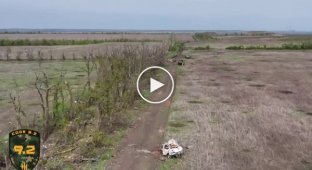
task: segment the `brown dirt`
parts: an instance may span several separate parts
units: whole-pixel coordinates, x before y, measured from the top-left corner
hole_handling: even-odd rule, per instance
[[[135,169],[135,170],[158,169],[162,157],[159,152],[160,147],[162,142],[168,118],[168,110],[171,104],[171,98],[165,102],[161,104],[154,105],[150,105],[146,111],[141,114],[134,126],[134,127],[129,130],[126,137],[122,142],[115,156],[110,163],[106,169],[114,170]],[[156,98],[160,95],[164,93],[169,93],[171,89],[170,85],[166,87],[159,91],[159,93],[155,95]],[[175,71],[173,65],[169,70],[173,77],[175,75]],[[167,80],[163,82],[170,82],[170,79],[165,79]]]

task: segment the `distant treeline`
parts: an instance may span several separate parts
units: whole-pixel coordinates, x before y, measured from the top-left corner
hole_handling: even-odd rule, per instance
[[[194,40],[199,41],[204,41],[214,39],[216,38],[212,37],[217,35],[217,34],[213,32],[206,32],[202,33],[196,33],[192,36]]]
[[[232,50],[303,50],[312,49],[312,42],[305,42],[303,43],[289,43],[283,44],[280,46],[268,46],[264,45],[250,46],[238,45],[240,46],[230,46],[225,49]]]
[[[249,32],[241,32],[225,33],[222,35],[226,36],[273,36],[274,34],[273,32],[257,31],[251,31]]]
[[[1,28],[0,30],[0,34],[146,34],[144,33],[153,34],[161,34],[163,33],[154,32],[156,33],[152,32],[117,32],[119,31],[113,32],[115,31],[109,32],[57,32],[41,31],[25,31],[27,32],[20,31],[22,32],[16,31],[1,31]],[[163,32],[166,33],[168,32]]]
[[[130,39],[120,38],[122,39],[117,39],[97,40],[67,40],[47,39],[34,39],[36,40],[22,39],[11,40],[7,39],[0,39],[0,46],[47,46],[66,45],[79,45],[96,44],[108,42],[154,42],[157,40],[144,39],[140,40]]]

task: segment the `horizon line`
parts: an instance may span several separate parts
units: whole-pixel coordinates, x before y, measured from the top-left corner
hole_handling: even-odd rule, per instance
[[[0,28],[0,33],[5,31],[10,32],[24,32],[26,33],[30,31],[36,31],[34,32],[41,31],[45,32],[52,31],[66,31],[66,33],[76,33],[73,31],[86,32],[97,32],[95,31],[104,32],[157,32],[171,32],[169,31],[176,32],[264,32],[281,33],[285,32],[302,33],[312,33],[312,31],[300,30],[263,30],[249,29],[251,30],[245,29],[232,29],[234,30],[228,29],[130,29],[132,28],[127,29],[121,28],[123,29],[97,28]],[[53,32],[56,33],[63,33],[61,32]]]

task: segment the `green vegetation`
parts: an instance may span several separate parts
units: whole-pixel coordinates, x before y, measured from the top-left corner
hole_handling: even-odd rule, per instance
[[[299,35],[295,36],[289,36],[285,37],[282,39],[285,43],[290,42],[300,42],[298,43],[303,42],[312,42],[312,36],[310,35]]]
[[[66,45],[79,45],[96,44],[108,42],[153,42],[156,40],[145,39],[141,40],[129,39],[122,38],[120,39],[116,39],[96,40],[69,40],[45,39],[37,39],[33,40],[25,39],[18,39],[14,40],[6,39],[0,39],[0,46],[47,46]]]
[[[64,73],[65,78],[67,82],[73,86],[82,84],[86,75],[85,71],[83,70],[85,66],[85,61],[65,61],[61,62],[57,61],[47,62],[43,62],[40,67],[36,61],[27,62],[25,63],[11,61],[7,63],[0,63],[0,67],[3,69],[0,72],[0,81],[2,82],[0,85],[0,90],[1,98],[0,103],[9,103],[9,93],[12,91],[20,91],[25,90],[32,87],[35,80],[35,75],[34,73],[39,71],[40,69],[44,70],[51,80],[55,82],[59,77],[60,73]]]
[[[174,133],[178,133],[182,131],[184,127],[192,125],[195,122],[191,120],[184,120],[178,119],[180,120],[172,120],[168,123],[169,131]]]
[[[140,100],[139,96],[135,95],[136,90],[135,85],[136,79],[139,73],[145,68],[151,65],[162,65],[168,48],[165,44],[151,47],[143,45],[128,46],[123,48],[119,47],[100,54],[87,56],[84,60],[79,62],[84,65],[79,65],[75,62],[66,62],[74,67],[68,74],[62,65],[49,65],[46,63],[42,63],[34,70],[35,74],[31,87],[37,92],[33,95],[38,97],[40,109],[34,116],[34,120],[29,115],[22,100],[19,95],[19,90],[9,95],[16,114],[16,121],[13,125],[20,128],[29,128],[40,131],[44,142],[53,139],[53,143],[58,144],[63,144],[59,147],[50,147],[46,158],[39,163],[38,168],[46,167],[59,169],[60,165],[64,168],[72,168],[76,166],[77,162],[87,166],[89,161],[82,160],[82,158],[88,158],[95,162],[105,165],[105,162],[110,159],[114,149],[122,137],[126,129],[133,119],[134,114],[128,112],[135,106],[137,106],[136,101]],[[75,79],[82,80],[75,85],[72,80],[68,80],[67,74]],[[65,156],[80,155],[72,160],[64,160]],[[55,74],[50,73],[50,68],[59,73]],[[3,145],[0,140],[0,150]]]
[[[172,158],[174,159],[166,159],[162,164],[161,163],[160,170],[168,170],[177,169],[181,169],[182,167],[182,161],[180,159],[176,159]]]
[[[222,34],[225,36],[271,36],[275,33],[263,31],[251,31],[249,32],[235,32],[229,33],[231,32],[227,33]]]
[[[171,121],[170,121],[168,125],[169,125],[169,130],[172,132],[178,132],[182,130],[181,128],[183,128],[195,122],[191,120],[173,120]]]
[[[172,42],[169,47],[169,51],[172,52],[181,53],[184,49],[184,43],[182,42],[174,41],[176,42]]]
[[[196,47],[192,49],[194,50],[209,50],[210,48],[210,46],[208,45],[204,47]]]
[[[171,127],[178,128],[185,127],[186,126],[186,122],[182,121],[171,121],[173,122],[169,122],[169,126]]]
[[[216,38],[212,37],[216,35],[216,33],[212,33],[206,32],[204,33],[196,33],[192,36],[194,40],[199,41],[203,41],[212,40]]]
[[[283,44],[280,46],[269,46],[265,45],[251,46],[246,46],[242,45],[236,46],[232,46],[226,47],[226,49],[231,50],[305,50],[312,49],[312,42],[304,42],[302,43],[287,43]]]

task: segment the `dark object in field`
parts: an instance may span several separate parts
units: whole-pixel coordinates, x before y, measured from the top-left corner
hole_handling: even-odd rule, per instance
[[[280,93],[287,94],[293,94],[295,92],[288,90],[279,90]]]
[[[184,60],[179,60],[178,63],[179,66],[181,66],[185,65]]]
[[[228,100],[222,100],[221,103],[226,104],[230,104],[232,102]]]
[[[251,84],[248,86],[253,87],[260,87],[258,88],[262,87],[265,87],[267,85],[263,84]]]
[[[193,104],[201,104],[205,102],[197,100],[196,100],[187,101],[190,103]]]

